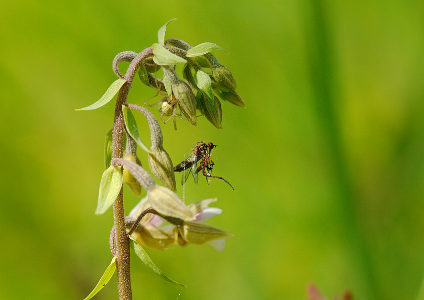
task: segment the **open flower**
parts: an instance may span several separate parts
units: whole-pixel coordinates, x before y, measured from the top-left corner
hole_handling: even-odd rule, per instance
[[[131,234],[132,238],[136,240],[143,246],[162,250],[172,245],[202,244],[208,243],[218,250],[222,250],[225,245],[225,238],[231,236],[231,234],[221,229],[201,223],[221,213],[221,209],[207,206],[218,199],[208,199],[193,203],[187,206],[173,192],[166,188],[157,186],[158,190],[154,191],[153,194],[149,192],[148,196],[140,201],[137,205],[130,213],[126,220],[128,228],[132,227],[137,219],[141,214],[145,214],[136,228]],[[153,209],[156,213],[150,213],[149,209]],[[169,224],[165,225],[166,220]]]

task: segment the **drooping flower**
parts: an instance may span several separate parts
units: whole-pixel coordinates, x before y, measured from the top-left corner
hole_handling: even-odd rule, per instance
[[[232,235],[221,229],[201,223],[221,213],[221,209],[207,206],[217,199],[208,199],[193,203],[187,206],[173,192],[166,188],[162,187],[158,187],[159,189],[145,198],[132,210],[126,220],[128,228],[132,227],[136,218],[151,207],[159,213],[157,215],[149,213],[144,216],[132,234],[132,238],[138,241],[143,246],[161,250],[173,245],[202,244],[209,243],[218,250],[222,250],[225,245],[224,239]],[[168,225],[164,224],[166,220],[170,223]],[[164,200],[159,205],[160,199]]]

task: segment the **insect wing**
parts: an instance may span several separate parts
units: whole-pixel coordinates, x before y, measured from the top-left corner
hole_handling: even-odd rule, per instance
[[[181,184],[184,185],[189,177],[192,170],[192,168],[187,168],[189,169],[185,169],[182,173]]]
[[[192,170],[190,169],[192,168],[187,168],[189,169],[185,169],[182,173],[181,182],[182,185],[184,185],[189,177]]]

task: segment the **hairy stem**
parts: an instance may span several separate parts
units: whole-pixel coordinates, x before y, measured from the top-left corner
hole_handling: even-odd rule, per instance
[[[130,246],[129,239],[126,232],[125,221],[125,214],[123,192],[122,187],[121,190],[113,205],[114,221],[116,232],[115,240],[117,245],[117,271],[118,283],[119,299],[124,300],[128,300],[132,299],[132,295],[130,273]],[[113,158],[123,158],[123,136],[125,127],[122,109],[122,106],[126,101],[135,73],[142,62],[147,56],[152,54],[152,50],[150,47],[137,54],[131,62],[124,77],[127,81],[126,82],[119,91],[115,107],[114,122],[112,136]]]
[[[127,104],[127,107],[137,110],[143,114],[144,114],[147,119],[151,135],[151,146],[152,148],[156,148],[163,149],[163,137],[161,129],[159,124],[155,116],[148,110],[140,106],[133,104]]]

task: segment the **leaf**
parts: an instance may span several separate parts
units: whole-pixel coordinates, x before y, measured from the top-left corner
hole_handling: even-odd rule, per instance
[[[121,171],[117,168],[111,165],[110,167],[103,172],[99,188],[98,203],[95,214],[102,214],[111,206],[118,195],[121,189],[123,181],[123,177]]]
[[[167,25],[171,22],[176,20],[176,18],[173,18],[164,24],[158,31],[158,40],[159,44],[164,45],[165,36]]]
[[[97,284],[90,294],[85,298],[83,299],[86,300],[93,298],[109,281],[113,275],[116,269],[116,257],[113,257],[111,262],[105,271]]]
[[[194,57],[201,56],[212,51],[217,50],[222,48],[220,47],[214,43],[208,42],[204,42],[206,43],[202,43],[188,50],[186,56],[189,57]]]
[[[141,147],[146,152],[150,153],[150,151],[142,142],[140,138],[140,136],[137,124],[135,120],[134,116],[129,108],[125,106],[122,106],[122,107],[124,118],[125,125],[130,136],[136,141],[137,145]]]
[[[203,71],[199,70],[196,74],[197,81],[197,85],[199,89],[203,91],[206,95],[208,97],[211,99],[213,99],[214,95],[213,97],[212,83],[211,79],[209,75]]]
[[[126,79],[119,78],[112,83],[107,90],[100,99],[96,102],[86,107],[76,109],[76,111],[83,110],[93,110],[103,106],[112,100],[113,98],[123,85],[126,81]]]
[[[171,83],[169,79],[165,74],[163,78],[163,84],[164,82],[165,89],[169,97],[171,98],[172,92],[172,87]]]
[[[106,135],[105,139],[104,158],[105,162],[105,166],[107,169],[110,165],[110,164],[112,157],[112,128]]]
[[[149,76],[148,72],[145,66],[143,64],[139,67],[138,74],[140,79],[144,84],[149,86],[150,85]]]
[[[155,273],[160,276],[167,281],[176,285],[180,286],[185,287],[185,285],[174,280],[170,278],[166,275],[157,267],[148,254],[145,250],[137,241],[133,240],[133,244],[136,255],[140,258],[143,263],[147,266]]]
[[[158,65],[174,65],[178,63],[186,63],[186,60],[174,54],[169,51],[163,46],[157,43],[156,43],[152,45],[154,57],[153,58],[154,62]]]

